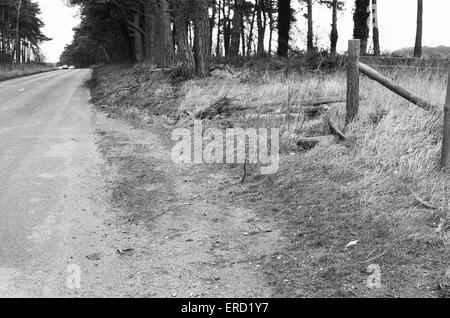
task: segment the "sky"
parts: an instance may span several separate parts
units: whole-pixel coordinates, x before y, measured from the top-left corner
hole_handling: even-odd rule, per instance
[[[417,0],[378,0],[381,51],[391,51],[402,48],[414,46],[415,38],[417,7]],[[46,25],[43,30],[45,34],[54,40],[42,44],[42,49],[48,62],[57,62],[65,46],[71,42],[73,35],[72,29],[79,24],[80,19],[77,15],[77,9],[68,7],[64,4],[64,0],[36,0],[40,5],[42,12],[42,19]],[[450,0],[424,0],[424,25],[423,42],[424,46],[434,46],[443,45],[450,46],[450,25],[446,24],[450,10]],[[328,48],[331,19],[331,10],[323,6],[314,6],[315,31],[319,38],[319,45]],[[338,46],[338,51],[346,51],[347,40],[352,38],[353,22],[352,18],[353,0],[346,0],[346,10],[340,14],[338,27],[340,35]],[[299,18],[294,28],[293,35],[295,44],[302,48],[306,38],[306,22],[299,12]],[[293,5],[300,0],[292,0]]]
[[[415,42],[417,10],[417,0],[378,0],[379,21],[380,35],[380,43],[382,51],[391,51],[406,47],[413,47]],[[424,0],[423,33],[423,46],[436,46],[443,45],[450,46],[450,25],[447,23],[450,12],[450,0]],[[345,51],[347,44],[347,40],[352,38],[353,28],[353,0],[346,0],[346,11],[340,14],[338,25],[340,36],[338,44],[338,50]],[[328,9],[324,6],[315,6],[316,10],[313,16],[316,23],[316,31],[320,38],[320,44],[328,48],[329,46],[329,38],[331,19],[331,9]],[[298,27],[306,33],[306,22],[302,19],[298,23]]]
[[[79,9],[69,7],[64,4],[65,0],[35,0],[40,6],[42,13],[41,18],[45,24],[43,32],[46,36],[54,40],[42,43],[41,47],[47,62],[58,62],[60,56],[64,49],[65,45],[70,44],[73,37],[73,28],[79,24],[80,20],[79,16],[77,14]]]

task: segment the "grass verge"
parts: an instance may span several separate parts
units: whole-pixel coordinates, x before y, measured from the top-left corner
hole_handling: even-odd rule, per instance
[[[27,64],[23,65],[16,66],[12,65],[0,65],[0,81],[4,81],[13,79],[42,73],[57,70],[54,68],[52,68],[45,65],[31,64]]]
[[[445,294],[439,287],[449,267],[449,196],[450,176],[446,173],[438,171],[442,124],[442,111],[436,115],[428,114],[367,79],[362,78],[361,91],[365,98],[361,104],[361,111],[356,121],[344,129],[345,105],[339,104],[329,110],[330,117],[345,131],[346,141],[327,139],[310,151],[302,151],[292,141],[292,134],[305,137],[328,134],[327,127],[321,117],[309,118],[296,108],[305,101],[331,96],[345,96],[345,74],[338,72],[330,74],[273,72],[243,69],[233,72],[216,71],[211,78],[174,83],[169,75],[154,71],[148,66],[108,67],[97,70],[98,85],[93,91],[93,100],[102,109],[111,113],[138,118],[143,124],[163,119],[169,127],[189,127],[195,116],[224,98],[245,110],[236,113],[207,120],[207,125],[223,127],[269,127],[280,128],[282,133],[282,160],[279,174],[261,177],[254,168],[242,190],[238,195],[258,204],[261,213],[276,219],[283,226],[288,242],[282,253],[266,264],[265,270],[268,278],[279,296],[316,297],[433,297]],[[399,82],[435,104],[443,104],[447,79],[435,74],[414,74],[394,72],[389,75]],[[367,282],[375,265],[381,269],[381,288],[368,288]],[[431,209],[417,203],[411,190],[435,208]]]

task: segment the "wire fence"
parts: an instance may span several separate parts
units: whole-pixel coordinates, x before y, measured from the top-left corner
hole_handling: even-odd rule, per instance
[[[381,64],[386,65],[410,66],[419,67],[429,67],[448,68],[450,65],[450,58],[423,58],[407,57],[385,56],[361,56],[361,61],[365,63]]]
[[[359,61],[381,72],[385,72],[392,74],[406,73],[412,75],[418,76],[418,77],[432,74],[438,76],[447,76],[450,68],[450,59],[434,58],[424,58],[396,57],[386,56],[382,57],[372,56],[361,56]]]

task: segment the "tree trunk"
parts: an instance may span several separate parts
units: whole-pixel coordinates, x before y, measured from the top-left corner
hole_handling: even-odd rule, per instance
[[[250,22],[250,27],[247,44],[247,56],[250,56],[251,54],[251,49],[253,38],[254,25],[256,17],[256,6],[255,6],[253,11],[251,23]]]
[[[377,0],[372,0],[372,6],[373,26],[373,38],[374,50],[374,54],[375,56],[379,56],[381,52],[380,49],[379,34],[378,15],[378,11]]]
[[[213,49],[212,47],[213,43],[213,34],[214,28],[216,23],[215,23],[217,12],[217,5],[216,0],[210,0],[211,9],[212,15],[211,13],[210,24],[210,47],[209,49],[212,55]],[[218,30],[220,28],[219,24],[218,26]]]
[[[225,56],[229,56],[229,52],[231,36],[230,31],[231,33],[230,26],[230,0],[224,0],[223,3],[223,9],[222,7],[223,13],[223,38],[224,44]],[[228,11],[226,10],[228,7]]]
[[[193,33],[194,33],[193,29],[193,25],[190,20],[189,22],[188,20],[187,25],[188,29],[188,33],[189,43],[192,49],[194,46],[194,37]]]
[[[158,53],[156,54],[156,58],[155,62],[160,65],[165,66],[169,64],[173,58],[174,50],[171,31],[171,22],[169,9],[169,5],[167,0],[158,0],[159,9],[156,15],[157,19],[157,43]]]
[[[135,14],[134,12],[133,22],[135,26],[133,34],[134,36],[135,60],[139,63],[142,62],[144,58],[143,44],[141,32],[137,29],[140,25],[140,12],[136,12]]]
[[[264,46],[265,36],[265,27],[263,23],[262,17],[263,11],[263,0],[257,0],[257,21],[258,33],[257,50],[257,54],[260,58],[261,57],[265,56],[265,50]]]
[[[277,54],[282,57],[287,57],[289,50],[290,31],[291,23],[291,0],[279,0],[278,11],[278,47]]]
[[[308,54],[310,54],[314,52],[314,42],[313,23],[313,5],[312,0],[307,0],[308,18],[308,22],[307,41],[307,50]]]
[[[354,39],[359,39],[361,44],[361,55],[367,54],[367,46],[369,34],[370,10],[370,0],[356,0],[355,4],[354,21]]]
[[[144,58],[148,61],[152,61],[153,57],[154,39],[154,28],[152,24],[155,18],[151,1],[146,1],[144,5],[144,30],[145,32],[143,40],[144,50]]]
[[[337,51],[337,44],[339,35],[338,34],[337,24],[338,6],[338,0],[333,0],[332,7],[332,29],[330,37],[331,43],[330,52],[332,56],[336,55]]]
[[[209,41],[210,37],[209,32],[209,20],[208,5],[207,0],[197,0],[196,17],[194,22],[195,34],[195,50],[196,72],[197,76],[201,77],[205,77],[209,75]]]
[[[229,52],[229,56],[234,59],[238,59],[237,58],[239,54],[240,40],[242,25],[242,10],[243,0],[235,0],[234,7],[233,11],[234,11],[232,27],[231,34],[231,42]]]
[[[216,52],[216,56],[219,57],[221,56],[221,27],[222,23],[221,14],[221,9],[222,1],[220,0],[218,0],[218,16],[217,31],[217,35]]]
[[[242,13],[241,16],[241,33],[242,51],[242,56],[244,56],[246,55],[246,51],[245,49],[246,45],[245,32],[245,28],[244,17]]]
[[[4,35],[5,37],[3,26],[0,25],[0,64],[3,64],[4,62]],[[0,8],[0,21],[4,21],[5,20],[4,15],[4,8]]]
[[[174,20],[177,38],[177,53],[178,57],[181,61],[184,75],[188,77],[192,76],[195,70],[195,63],[194,56],[189,43],[188,34],[188,30],[186,14],[185,0],[177,0],[175,7],[175,18]]]
[[[423,24],[423,0],[418,0],[417,23],[416,40],[415,42],[414,57],[422,57],[422,44]]]
[[[20,27],[20,20],[21,12],[22,0],[18,0],[17,11],[16,31],[16,44],[15,42],[16,50],[16,63],[18,64],[20,63],[21,55]]]
[[[158,10],[157,6],[152,2],[151,7],[152,8],[150,16],[150,27],[151,29],[149,34],[148,34],[151,53],[151,60],[154,64],[155,63],[158,56],[158,48],[157,42],[159,38],[158,22],[157,15],[159,11]]]
[[[271,56],[272,54],[272,47],[273,37],[274,25],[274,21],[273,12],[274,4],[273,0],[270,0],[269,3],[268,13],[269,17],[269,42],[268,55]]]

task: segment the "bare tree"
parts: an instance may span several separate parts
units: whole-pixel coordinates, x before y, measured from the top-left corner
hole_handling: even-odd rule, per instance
[[[373,28],[373,38],[374,50],[374,54],[375,56],[379,56],[381,52],[380,51],[379,33],[378,16],[378,9],[377,0],[372,0],[372,8]]]
[[[269,0],[268,4],[268,8],[269,26],[269,42],[268,55],[271,56],[272,54],[272,44],[273,40],[274,24],[274,15],[273,17],[274,9],[274,0]]]
[[[171,29],[171,23],[170,8],[168,0],[157,0],[158,8],[156,16],[157,16],[158,34],[157,33],[158,50],[157,59],[157,63],[163,65],[167,65],[171,60],[174,54],[174,50]]]
[[[265,56],[265,24],[263,20],[264,8],[264,0],[257,0],[256,5],[257,24],[258,30],[257,52],[257,55],[261,57]]]
[[[16,53],[16,63],[19,64],[21,60],[21,55],[20,36],[20,20],[21,14],[22,0],[17,0],[17,4],[16,1],[13,1],[13,3],[16,8],[17,12],[16,31],[15,51]]]
[[[278,48],[277,53],[279,56],[288,57],[290,35],[290,31],[291,23],[293,19],[292,15],[291,0],[279,0],[278,3]]]
[[[191,46],[189,42],[188,29],[188,20],[187,0],[173,0],[174,20],[174,25],[176,30],[177,46],[177,56],[181,62],[184,75],[188,77],[192,76],[195,71],[195,64],[194,55],[192,51]]]
[[[256,6],[257,5],[253,6],[253,10],[251,16],[251,20],[249,15],[248,19],[249,23],[250,24],[248,37],[247,42],[247,56],[250,56],[251,54],[251,48],[253,40],[254,27],[256,16]]]
[[[212,54],[213,48],[212,49],[213,41],[213,31],[215,26],[215,22],[217,13],[217,4],[216,0],[209,0],[210,2],[211,11],[210,24],[210,47],[209,49],[211,54]],[[220,18],[219,19],[220,21]]]
[[[370,10],[370,0],[355,0],[354,23],[354,38],[360,40],[361,46],[361,54],[367,54],[367,48],[369,32]]]
[[[314,40],[313,21],[313,1],[311,0],[307,0],[307,19],[308,23],[307,40],[307,51],[309,54],[313,52],[314,52],[315,48],[314,47]]]
[[[335,55],[337,51],[337,45],[339,37],[338,28],[338,12],[344,9],[345,4],[344,1],[338,0],[319,0],[319,4],[323,4],[332,9],[332,21],[331,25],[330,42],[330,53],[331,55]]]
[[[241,36],[242,24],[242,12],[244,0],[235,0],[233,9],[234,15],[233,13],[233,18],[231,34],[231,42],[229,52],[229,56],[232,58],[237,58],[239,54],[240,40]]]
[[[209,75],[209,62],[210,52],[209,50],[210,46],[209,41],[210,37],[209,30],[209,11],[208,0],[194,0],[196,4],[194,7],[195,11],[194,27],[195,37],[194,53],[196,65],[196,72],[197,76],[202,77]]]
[[[417,13],[417,23],[416,38],[414,52],[414,57],[422,57],[422,44],[423,24],[423,0],[418,0],[417,4],[418,8]]]

